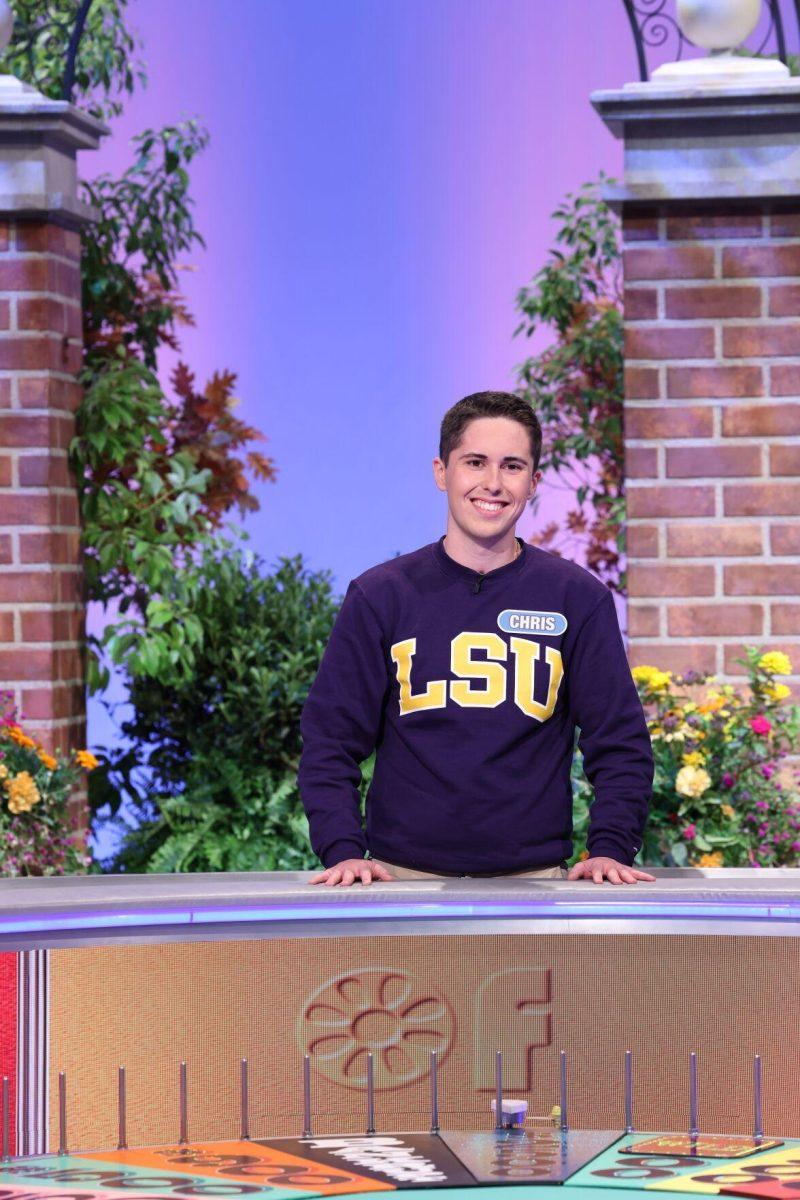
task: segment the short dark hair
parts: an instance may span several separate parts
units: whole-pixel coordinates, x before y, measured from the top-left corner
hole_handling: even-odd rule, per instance
[[[466,426],[474,419],[480,417],[504,417],[517,421],[528,430],[534,471],[538,469],[542,443],[542,432],[540,423],[531,405],[515,394],[497,391],[484,391],[468,395],[451,407],[444,415],[440,429],[439,456],[446,466],[452,451],[459,445]]]

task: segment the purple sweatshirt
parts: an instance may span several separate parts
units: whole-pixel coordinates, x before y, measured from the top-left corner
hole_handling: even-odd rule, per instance
[[[589,851],[630,865],[641,844],[653,779],[653,757],[645,718],[626,656],[611,591],[584,568],[523,542],[517,559],[483,574],[454,561],[443,548],[443,539],[369,569],[350,583],[301,717],[303,749],[297,778],[309,822],[312,847],[326,866],[366,855],[419,870],[454,873],[510,872],[557,864],[572,854],[572,795],[570,775],[576,725],[586,774],[596,793],[590,812]],[[360,764],[377,747],[374,775],[367,797],[365,836],[360,815]]]

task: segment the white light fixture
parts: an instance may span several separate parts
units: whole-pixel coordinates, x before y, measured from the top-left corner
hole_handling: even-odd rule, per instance
[[[762,0],[677,0],[676,15],[678,24],[685,38],[692,43],[709,51],[708,56],[664,64],[655,70],[648,84],[626,85],[626,90],[673,88],[714,88],[780,86],[792,80],[788,67],[776,59],[752,57],[735,53],[757,26],[761,14]]]

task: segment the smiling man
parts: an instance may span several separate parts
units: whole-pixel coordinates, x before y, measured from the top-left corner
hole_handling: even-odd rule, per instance
[[[436,542],[369,569],[350,583],[302,714],[303,749],[298,778],[313,847],[326,869],[310,881],[331,886],[415,878],[503,876],[585,879],[619,884],[654,878],[633,866],[643,833],[652,786],[654,761],[644,715],[628,664],[611,591],[587,570],[517,539],[514,529],[540,479],[541,427],[531,407],[515,395],[485,391],[466,397],[444,414],[433,472],[437,487],[448,495],[447,533]],[[586,774],[595,791],[588,840],[589,857],[566,872],[566,860],[572,853],[572,796],[570,773],[577,727]],[[363,830],[359,802],[360,763],[378,749]]]

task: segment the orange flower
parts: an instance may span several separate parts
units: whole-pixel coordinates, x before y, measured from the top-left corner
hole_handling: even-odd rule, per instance
[[[36,742],[22,731],[18,725],[12,725],[7,727],[7,735],[21,747],[26,748],[35,748]]]
[[[95,756],[88,750],[78,750],[75,755],[78,765],[89,772],[94,769],[100,764]]]
[[[4,785],[8,795],[8,808],[12,813],[17,814],[30,810],[40,799],[40,793],[31,775],[25,771],[21,771],[16,776],[7,780]]]
[[[37,753],[40,760],[47,769],[52,771],[56,769],[58,765],[57,760],[43,749],[40,748]]]

